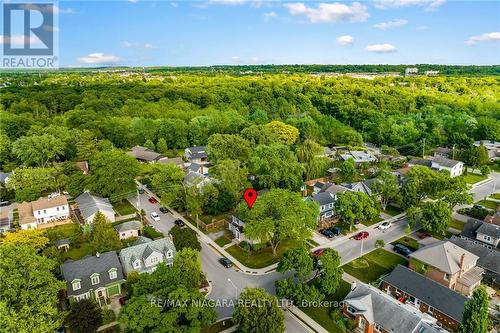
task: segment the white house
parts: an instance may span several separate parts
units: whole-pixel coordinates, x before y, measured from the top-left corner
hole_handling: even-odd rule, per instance
[[[38,200],[31,202],[23,202],[18,206],[19,216],[19,223],[22,229],[36,229],[38,225],[56,221],[61,221],[69,218],[70,211],[67,199],[64,195],[61,195],[50,198],[46,197],[39,198]]]
[[[115,222],[115,212],[108,198],[103,198],[93,195],[88,192],[84,192],[74,200],[78,206],[80,213],[87,223],[91,224],[97,212],[101,212],[105,216],[108,221]]]
[[[445,170],[449,171],[450,175],[451,178],[456,177],[461,175],[464,171],[464,164],[463,162],[454,160],[439,156],[436,157],[434,157],[431,161],[432,163],[430,168],[435,169],[441,171],[441,170]]]

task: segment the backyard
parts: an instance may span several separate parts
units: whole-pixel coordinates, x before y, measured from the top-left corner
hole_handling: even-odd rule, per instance
[[[490,194],[490,198],[498,200],[500,200],[500,193],[493,193],[491,196]]]
[[[351,262],[341,267],[345,270],[345,272],[353,276],[366,283],[370,283],[377,280],[380,277],[391,272],[398,264],[406,265],[408,260],[398,255],[382,249],[377,249]]]
[[[120,201],[112,203],[112,205],[115,211],[120,215],[127,215],[136,213],[136,210],[132,204],[127,200],[123,200],[121,201]]]

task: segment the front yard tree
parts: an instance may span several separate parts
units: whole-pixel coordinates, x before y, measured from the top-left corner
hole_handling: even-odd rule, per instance
[[[362,192],[357,192],[347,191],[338,195],[338,199],[335,203],[335,207],[336,213],[340,216],[340,220],[345,223],[349,224],[351,231],[353,225],[357,222],[362,223],[372,221],[378,217],[379,213],[379,205],[373,198]]]
[[[319,283],[319,287],[322,292],[326,294],[333,294],[338,288],[342,279],[343,270],[340,268],[341,264],[341,258],[338,252],[332,249],[328,248],[323,253],[320,260],[318,262],[320,266]]]
[[[488,332],[488,328],[490,323],[488,315],[489,300],[488,295],[484,287],[480,287],[475,289],[473,293],[472,298],[466,302],[464,309],[463,317],[459,332],[462,333],[468,333],[472,332],[477,333],[484,333]]]
[[[384,210],[386,209],[389,202],[398,198],[399,192],[396,176],[388,171],[382,170],[371,187],[372,189],[380,198],[381,203]]]
[[[194,288],[199,288],[201,284],[204,277],[201,267],[201,262],[200,253],[196,250],[189,248],[185,248],[176,253],[173,263],[174,267],[178,273],[180,279],[187,287]]]
[[[221,181],[221,186],[229,193],[233,196],[235,200],[239,200],[241,197],[242,190],[250,186],[248,179],[248,169],[242,165],[241,161],[235,160],[225,160],[219,162],[212,168],[210,170],[211,175],[215,178]]]
[[[307,279],[312,272],[314,267],[314,262],[307,248],[301,247],[298,248],[290,249],[285,252],[277,267],[277,271],[284,274],[290,271],[295,271],[295,276],[303,283],[305,283]]]
[[[120,249],[122,245],[121,241],[116,231],[111,224],[101,212],[97,212],[93,220],[92,226],[91,241],[91,245],[94,252],[99,252],[101,253],[109,251],[116,250]]]
[[[169,232],[172,237],[176,250],[179,251],[183,250],[185,248],[190,248],[201,252],[201,245],[198,239],[196,232],[190,228],[179,228],[178,226],[174,226]]]
[[[279,306],[277,298],[269,294],[263,288],[247,288],[240,294],[240,298],[237,306],[233,314],[233,320],[237,323],[239,331],[250,333],[279,333],[284,332],[285,328],[283,312]]]
[[[452,210],[446,202],[442,200],[440,200],[433,202],[427,202],[422,205],[421,214],[420,220],[424,229],[428,231],[433,232],[444,234],[448,227],[449,227]]]
[[[37,250],[32,247],[24,245],[1,244],[0,249],[0,302],[0,323],[1,331],[6,333],[23,332],[53,332],[63,323],[63,318],[57,307],[59,291],[64,287],[64,283],[58,280],[53,273],[56,269],[57,262],[38,254]]]
[[[111,199],[118,199],[135,191],[136,187],[134,179],[139,174],[139,164],[134,158],[118,150],[114,150],[98,153],[90,162],[90,169],[92,170],[91,179],[89,183],[90,190],[104,197],[111,197]]]
[[[352,182],[356,176],[357,175],[357,171],[356,169],[354,159],[350,158],[346,160],[341,164],[340,169],[341,175],[343,180],[347,182]]]
[[[153,303],[144,295],[131,298],[123,308],[122,306],[118,319],[127,329],[127,331],[136,333],[149,332],[153,331],[158,325],[159,318],[161,318],[161,307]]]
[[[103,322],[102,313],[101,309],[95,301],[91,299],[84,299],[79,301],[72,304],[70,311],[66,317],[65,322],[69,327],[73,333],[85,333],[96,332],[99,327]]]
[[[312,231],[316,227],[319,210],[316,203],[303,201],[299,194],[287,190],[279,189],[273,189],[258,198],[251,210],[244,206],[241,211],[243,218],[246,222],[246,234],[253,239],[258,239],[262,242],[268,242],[271,246],[274,255],[276,255],[276,251],[281,242],[287,240],[298,242],[304,242],[311,237]]]
[[[156,163],[151,166],[151,184],[154,190],[160,193],[170,191],[172,187],[179,184],[183,181],[184,177],[184,172],[181,168],[176,165],[171,163],[167,164]]]

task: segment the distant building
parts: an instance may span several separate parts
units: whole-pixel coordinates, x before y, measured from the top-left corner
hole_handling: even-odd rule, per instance
[[[434,157],[440,157],[452,159],[453,157],[453,150],[452,148],[442,147],[437,147],[434,153]]]
[[[12,217],[9,211],[3,210],[4,211],[0,211],[0,234],[10,230],[11,229],[11,225]]]
[[[190,163],[204,164],[208,162],[208,159],[205,146],[195,146],[193,147],[189,147],[185,149],[185,157]]]
[[[423,73],[427,76],[437,76],[439,73],[439,71],[435,70],[428,70]]]
[[[439,171],[445,170],[449,172],[451,178],[456,177],[462,175],[464,171],[464,163],[460,161],[453,160],[439,156],[429,158],[421,159],[414,159],[408,162],[409,166],[417,165],[426,166],[434,170]]]
[[[367,181],[363,182],[345,183],[343,183],[341,185],[350,190],[354,192],[361,192],[366,194],[370,196],[372,195],[372,191],[366,182]],[[371,183],[376,180],[374,180],[367,183]]]
[[[374,154],[369,151],[348,151],[350,152],[340,154],[340,159],[344,161],[345,161],[352,158],[357,166],[363,163],[369,163],[377,161],[377,159]]]
[[[153,150],[146,147],[139,146],[135,146],[130,150],[132,151],[127,152],[128,155],[133,157],[142,162],[152,163],[162,160],[160,159],[165,159],[167,158]]]
[[[70,215],[70,210],[66,196],[62,195],[59,195],[51,198],[47,197],[38,198],[38,200],[31,202],[24,202],[18,205],[19,219],[19,223],[22,229],[35,229],[40,225],[56,221],[60,221],[68,219]]]
[[[319,221],[323,221],[328,220],[334,217],[334,210],[335,210],[334,206],[337,199],[337,195],[330,192],[321,192],[317,193],[313,193],[310,197],[308,197],[304,200],[309,201],[313,201],[317,203],[319,207]]]
[[[96,213],[100,212],[111,222],[115,222],[115,212],[111,203],[108,198],[103,198],[93,195],[88,192],[85,192],[78,196],[75,200],[81,215],[84,219],[87,224],[92,224]]]
[[[139,273],[151,273],[155,271],[159,263],[164,263],[168,266],[173,266],[173,260],[176,250],[174,245],[170,238],[166,237],[164,238],[124,248],[120,251],[119,255],[125,275],[128,275],[130,272],[135,271]]]
[[[473,144],[478,148],[481,144],[482,145],[487,149],[489,158],[492,161],[500,159],[500,142],[496,141],[488,140],[483,140],[481,141],[477,141]]]
[[[418,74],[418,68],[414,67],[410,68],[406,68],[405,71],[405,76],[413,76]]]
[[[500,226],[495,224],[489,223],[474,219],[469,219],[465,224],[463,229],[459,236],[462,238],[466,238],[481,242],[486,246],[489,246],[495,248],[500,246]]]

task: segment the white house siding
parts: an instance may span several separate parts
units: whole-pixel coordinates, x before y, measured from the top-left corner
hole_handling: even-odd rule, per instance
[[[138,237],[139,235],[138,230],[127,230],[119,233],[120,240],[121,239],[125,239],[131,237]]]
[[[36,229],[37,227],[37,223],[35,222],[30,223],[20,224],[22,230]]]
[[[106,218],[108,220],[111,222],[115,222],[115,216],[113,212],[105,211],[100,211]],[[97,212],[96,213],[91,215],[86,219],[87,223],[92,223]]]
[[[47,223],[57,219],[64,219],[69,218],[69,205],[67,204],[65,205],[64,205],[48,208],[33,211],[33,214],[39,224],[42,223]]]

